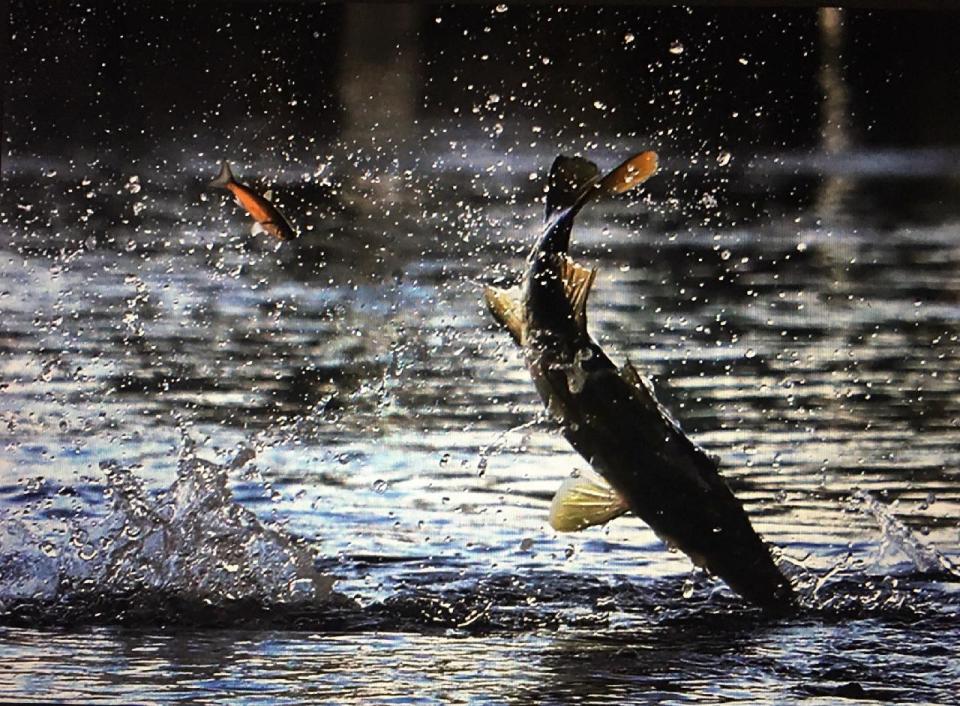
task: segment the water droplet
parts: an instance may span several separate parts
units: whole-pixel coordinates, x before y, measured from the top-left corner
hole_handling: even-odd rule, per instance
[[[748,348],[745,353],[744,355],[747,359],[751,359],[755,357],[756,356],[756,352],[752,348]]]
[[[89,561],[96,557],[98,552],[96,548],[92,544],[88,543],[83,545],[80,549],[78,554],[81,560],[85,561]]]
[[[630,44],[634,42],[635,40],[635,35],[629,32],[624,35],[624,43],[626,44]]]
[[[673,41],[669,49],[669,52],[674,55],[679,55],[683,53],[684,47],[681,42],[677,41]]]
[[[379,494],[383,494],[387,490],[389,485],[388,482],[382,479],[376,479],[372,485],[374,491]]]
[[[720,253],[721,260],[725,261],[730,259],[731,255],[731,251],[726,249]]]
[[[291,595],[301,600],[312,596],[315,588],[313,580],[309,578],[300,578],[290,582],[288,585],[288,589]]]

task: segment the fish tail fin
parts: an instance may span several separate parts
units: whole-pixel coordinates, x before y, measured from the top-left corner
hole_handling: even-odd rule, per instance
[[[224,160],[221,164],[220,172],[216,178],[208,183],[208,186],[214,188],[227,188],[232,183],[236,182],[228,161]]]
[[[658,158],[656,153],[652,151],[646,151],[634,155],[603,177],[598,184],[601,192],[617,194],[624,193],[638,186],[655,174],[658,168]]]
[[[579,157],[558,156],[551,167],[546,209],[546,229],[534,248],[534,252],[564,252],[568,249],[573,220],[582,208],[594,197],[626,192],[643,183],[656,172],[658,164],[657,154],[652,151],[645,151],[632,156],[601,179],[596,164]]]
[[[484,298],[489,310],[496,320],[509,332],[516,343],[520,344],[522,340],[522,311],[520,303],[509,290],[491,286],[484,286]]]
[[[587,268],[578,264],[568,257],[564,257],[562,263],[561,276],[564,286],[565,295],[570,304],[573,317],[580,329],[585,332],[587,327],[586,307],[589,294],[597,274],[597,268]]]

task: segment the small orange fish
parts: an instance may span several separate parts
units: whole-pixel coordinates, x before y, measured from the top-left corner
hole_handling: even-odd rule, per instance
[[[238,202],[256,221],[253,230],[254,234],[264,232],[281,240],[289,240],[295,238],[297,234],[282,213],[268,199],[270,191],[263,196],[258,194],[248,187],[237,182],[227,161],[223,161],[219,175],[212,181],[208,183],[210,187],[227,189],[233,194]]]

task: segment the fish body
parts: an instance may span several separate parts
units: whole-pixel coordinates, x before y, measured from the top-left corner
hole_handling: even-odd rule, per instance
[[[271,201],[257,193],[248,187],[236,181],[228,162],[224,161],[221,166],[221,170],[218,177],[208,183],[210,187],[226,189],[232,193],[238,202],[255,221],[254,232],[264,232],[280,240],[289,240],[296,237],[296,233],[290,224],[284,216]]]
[[[719,473],[717,463],[687,437],[673,417],[657,400],[652,385],[628,363],[618,368],[587,332],[586,303],[596,273],[573,262],[567,254],[573,221],[580,209],[594,196],[625,191],[643,181],[656,171],[656,155],[651,152],[636,155],[601,180],[595,165],[582,159],[559,157],[552,166],[545,229],[532,250],[518,296],[504,290],[488,287],[485,294],[489,309],[522,348],[524,359],[541,399],[571,445],[598,473],[565,482],[554,499],[550,522],[559,530],[573,531],[610,520],[630,510],[643,520],[669,545],[680,549],[696,564],[725,580],[733,589],[753,603],[766,607],[787,607],[793,603],[792,587],[775,564],[767,547],[754,530],[742,506]]]

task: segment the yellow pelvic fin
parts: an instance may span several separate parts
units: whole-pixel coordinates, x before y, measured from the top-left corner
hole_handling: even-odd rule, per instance
[[[549,519],[551,525],[557,532],[576,532],[591,526],[602,525],[630,511],[627,502],[598,474],[592,471],[581,472],[578,477],[571,477],[565,480],[556,493],[551,504]]]
[[[522,340],[522,309],[516,289],[508,290],[492,286],[484,286],[484,298],[490,312],[500,325],[507,329],[516,343],[520,344]]]
[[[587,268],[578,264],[568,257],[564,257],[562,262],[561,277],[564,284],[565,294],[571,306],[574,319],[582,331],[586,331],[587,322],[586,307],[590,291],[597,274],[596,268]]]
[[[608,193],[623,193],[630,190],[644,182],[657,171],[658,165],[657,153],[651,151],[647,151],[635,155],[631,157],[608,174],[601,180],[599,185],[601,190]]]

